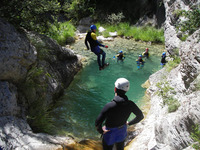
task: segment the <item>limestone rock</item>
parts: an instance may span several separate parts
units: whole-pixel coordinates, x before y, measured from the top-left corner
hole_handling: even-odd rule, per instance
[[[180,54],[181,62],[177,67],[173,69],[169,72],[164,68],[150,76],[149,81],[151,85],[146,91],[151,95],[151,107],[147,116],[145,120],[136,126],[136,131],[140,132],[138,136],[135,138],[134,142],[129,145],[130,149],[135,149],[142,150],[146,149],[151,150],[187,150],[192,150],[191,144],[194,142],[191,136],[192,129],[194,124],[200,124],[200,93],[198,85],[200,82],[200,64],[199,59],[200,49],[199,36],[200,30],[198,30],[189,37],[187,39],[185,42],[181,42],[178,38],[175,28],[175,24],[177,20],[174,13],[175,9],[189,9],[194,2],[186,0],[166,0],[164,2],[166,11],[165,32],[165,40],[166,48],[169,53],[173,54],[175,49],[180,49],[179,54]],[[158,95],[159,89],[156,85],[158,82],[162,83],[167,82],[170,87],[174,89],[174,94],[168,93],[176,99],[180,104],[179,108],[174,112],[168,114],[168,106],[164,105],[164,101],[162,97]]]
[[[0,81],[0,117],[3,116],[15,116],[20,114],[20,109],[17,104],[17,97],[18,93],[17,92],[17,88],[12,84],[7,83],[9,82],[4,81]]]
[[[74,53],[72,50],[62,47],[53,40],[44,35],[33,32],[28,32],[23,30],[19,32],[13,26],[1,19],[0,20],[0,69],[0,121],[0,147],[6,150],[15,149],[25,150],[29,149],[33,150],[58,149],[62,149],[64,145],[70,144],[73,140],[68,137],[56,137],[45,134],[34,134],[31,129],[26,120],[27,110],[33,107],[33,103],[42,102],[43,106],[48,106],[50,105],[59,98],[63,91],[70,83],[75,75],[81,67],[80,59]]]
[[[66,137],[51,136],[46,134],[38,133],[40,134],[34,134],[29,126],[26,122],[25,120],[16,117],[6,116],[4,117],[0,117],[0,137],[1,148],[3,148],[3,150],[9,150],[13,149],[28,150],[26,149],[35,150],[49,150],[62,149],[64,145],[70,144],[74,143],[72,138]]]
[[[184,81],[187,88],[189,87],[191,82],[193,82],[196,77],[200,74],[200,63],[198,59],[198,57],[200,53],[200,41],[199,43],[200,35],[200,30],[198,30],[183,43],[180,48],[181,64],[181,69],[182,77]]]
[[[36,62],[36,55],[37,53],[35,47],[30,44],[24,33],[20,33],[10,24],[6,22],[2,19],[0,17],[0,69],[1,67],[0,74],[0,80],[10,80],[16,83],[19,82],[24,79],[28,70],[32,64]]]
[[[79,21],[79,25],[78,25],[77,29],[80,33],[84,33],[88,31],[89,29],[90,31],[90,27],[92,24],[92,18],[91,17],[87,17],[85,18],[84,18]]]

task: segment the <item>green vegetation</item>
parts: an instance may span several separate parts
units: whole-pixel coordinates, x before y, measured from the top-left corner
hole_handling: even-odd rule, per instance
[[[121,23],[122,19],[125,18],[125,17],[122,12],[121,12],[117,14],[113,13],[110,15],[108,15],[107,20],[108,23],[112,25],[116,25],[120,23]]]
[[[62,16],[65,20],[69,20],[72,19],[75,23],[81,19],[83,17],[92,15],[94,12],[94,8],[95,8],[94,4],[86,0],[47,0],[33,0],[29,1],[25,0],[1,0],[0,15],[0,16],[17,27],[22,27],[30,31],[36,31],[40,33],[46,33],[52,24],[56,24],[58,22],[58,18],[62,15]]]
[[[176,99],[172,96],[176,94],[176,91],[175,93],[174,88],[170,87],[168,82],[159,82],[155,85],[159,88],[159,91],[156,93],[163,98],[163,105],[168,105],[168,111],[169,113],[172,112],[176,111],[180,105],[180,104],[177,99]]]
[[[4,18],[5,19],[17,27],[22,27],[28,30],[35,31],[42,33],[44,33],[48,27],[48,25],[47,25],[51,20],[51,23],[58,14],[60,10],[60,5],[58,1],[56,0],[48,0],[50,1],[42,0],[33,0],[29,1],[21,0],[12,0],[8,1],[6,0],[2,0],[1,2],[0,13],[0,17]]]
[[[91,16],[97,19],[96,5],[98,4],[92,1],[82,0],[48,0],[50,1],[42,0],[34,0],[30,1],[20,0],[12,0],[8,1],[6,0],[2,0],[0,10],[0,16],[19,28],[22,27],[30,31],[36,31],[39,33],[45,34],[56,40],[59,44],[64,45],[67,38],[74,36],[75,27],[73,26],[82,18],[87,16]],[[118,11],[119,13],[115,13],[109,12],[110,15],[108,15],[100,21],[105,21],[109,24],[105,25],[107,30],[103,34],[105,37],[109,36],[109,32],[117,31],[119,36],[131,37],[136,40],[149,41],[157,43],[164,43],[164,37],[163,30],[158,30],[152,27],[136,27],[132,26],[128,23],[122,23],[123,20],[128,20],[131,18],[126,18],[122,11]],[[71,21],[63,22],[62,23],[58,21],[60,16],[64,18],[61,20],[69,20]],[[115,3],[113,0],[111,3]]]
[[[46,33],[48,36],[55,40],[61,45],[63,46],[67,44],[66,43],[67,38],[72,37],[76,36],[75,35],[75,28],[72,23],[68,22],[61,23],[59,22],[55,24],[51,24],[50,27]]]
[[[191,8],[193,9],[189,11],[181,10],[179,10],[175,12],[177,16],[185,17],[187,19],[183,21],[179,21],[176,25],[177,31],[179,31],[183,32],[183,35],[179,38],[184,41],[187,37],[193,33],[198,29],[199,29],[200,25],[200,9],[197,7],[193,7],[195,8]]]
[[[39,98],[38,100],[34,101],[31,105],[28,110],[27,120],[29,124],[33,130],[33,131],[37,133],[39,132],[50,133],[54,132],[51,130],[55,129],[55,127],[52,115],[51,114],[52,109],[51,108],[49,105],[48,107],[44,104],[44,100]]]
[[[47,105],[45,101],[45,99],[47,95],[47,85],[46,80],[52,76],[42,68],[43,67],[37,68],[36,66],[28,72],[28,75],[25,82],[23,83],[22,84],[20,88],[23,89],[20,91],[23,91],[23,95],[25,96],[28,101],[28,107],[26,112],[27,118],[27,120],[34,132],[39,132],[52,133],[52,129],[54,128],[54,124],[53,119],[51,113],[51,106]]]
[[[180,65],[181,60],[179,56],[174,56],[170,58],[173,58],[173,60],[168,62],[165,66],[166,66],[166,70],[169,72],[174,68],[178,66],[179,63]]]
[[[196,150],[199,150],[200,148],[200,128],[198,124],[197,123],[194,127],[193,125],[193,130],[191,134],[192,139],[196,142],[191,146]]]
[[[148,26],[140,27],[132,26],[128,23],[120,23],[116,25],[112,25],[108,24],[102,25],[106,30],[102,33],[104,36],[104,37],[108,37],[109,36],[109,32],[113,32],[117,31],[118,35],[121,36],[130,37],[135,39],[136,41],[141,40],[147,42],[152,41],[150,42],[159,43],[164,43],[164,33],[163,29],[157,29],[153,27]],[[100,25],[100,23],[97,23],[97,27],[101,26]]]

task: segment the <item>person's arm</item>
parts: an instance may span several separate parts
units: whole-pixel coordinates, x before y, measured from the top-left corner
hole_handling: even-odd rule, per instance
[[[137,123],[141,121],[144,117],[142,112],[135,103],[132,102],[132,111],[136,116],[134,119],[127,123],[128,125],[132,125]]]
[[[104,132],[102,128],[102,125],[104,121],[106,118],[106,114],[110,107],[111,103],[107,103],[109,104],[106,104],[100,113],[95,122],[95,124],[97,131],[101,134]]]
[[[95,33],[93,31],[91,34],[92,39],[96,41],[99,46],[103,47],[108,48],[108,46],[103,45],[98,41]]]
[[[89,50],[88,41],[87,43],[88,39],[88,35],[87,33],[85,40],[85,44],[88,50]]]

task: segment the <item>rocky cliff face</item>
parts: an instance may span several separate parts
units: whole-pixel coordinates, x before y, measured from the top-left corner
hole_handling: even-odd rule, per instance
[[[33,107],[34,104],[40,101],[45,107],[53,103],[70,83],[75,75],[81,67],[81,64],[77,56],[71,50],[61,47],[54,41],[43,35],[24,31],[17,31],[13,26],[1,19],[0,20],[0,138],[0,147],[6,150],[15,149],[38,149],[36,150],[55,149],[62,148],[62,145],[73,142],[72,138],[64,137],[55,137],[43,134],[34,134],[32,130],[27,122],[26,117],[28,110]]]
[[[191,133],[193,128],[192,126],[196,124],[200,124],[200,98],[199,100],[200,92],[199,86],[200,80],[200,63],[199,59],[200,49],[200,30],[198,30],[189,37],[187,39],[185,42],[181,42],[178,38],[177,34],[175,30],[175,23],[177,18],[174,17],[174,12],[177,8],[182,9],[187,9],[197,1],[193,1],[179,0],[176,1],[172,0],[165,0],[164,2],[166,10],[165,32],[166,48],[169,53],[173,53],[175,49],[179,49],[179,54],[181,59],[181,63],[177,67],[173,69],[169,72],[164,68],[154,74],[150,76],[149,80],[151,85],[147,90],[147,92],[151,97],[151,107],[146,119],[136,127],[140,133],[133,142],[129,146],[130,149],[147,150],[145,149],[154,150],[158,149],[167,150],[193,149],[190,145],[194,142],[191,137]],[[167,97],[172,99],[176,99],[180,105],[176,111],[169,113],[168,111],[168,107],[165,103],[165,99],[157,93],[162,92],[158,86],[158,82],[163,88],[167,83],[167,87],[173,90],[167,92]]]

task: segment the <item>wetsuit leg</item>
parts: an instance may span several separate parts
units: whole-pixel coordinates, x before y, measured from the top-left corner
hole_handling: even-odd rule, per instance
[[[99,67],[102,67],[101,64],[100,58],[100,54],[96,54],[97,56],[97,60]]]
[[[103,138],[102,140],[103,146],[103,150],[112,150],[114,145],[107,145],[105,141],[104,140]]]
[[[96,47],[92,49],[92,52],[96,54],[97,56],[97,60],[99,67],[102,67],[101,64],[100,58],[101,50],[98,45],[97,47],[96,45]]]
[[[102,66],[104,66],[105,62],[106,53],[101,49],[100,48],[100,53],[102,56]]]
[[[116,144],[116,149],[119,150],[124,150],[124,141],[117,143]]]

